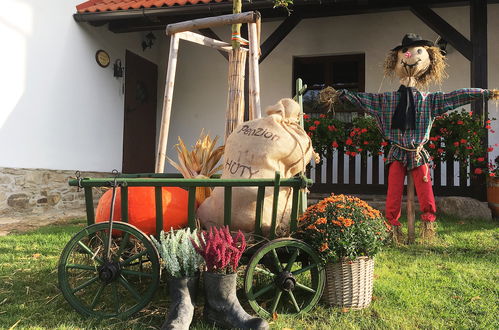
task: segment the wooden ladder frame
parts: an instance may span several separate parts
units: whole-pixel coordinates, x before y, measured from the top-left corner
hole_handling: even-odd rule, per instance
[[[236,14],[223,15],[215,17],[197,19],[168,25],[166,29],[166,34],[171,35],[169,55],[165,89],[159,140],[155,168],[155,173],[163,173],[165,163],[172,104],[175,77],[179,45],[180,39],[188,41],[213,48],[221,51],[228,52],[232,51],[232,46],[228,43],[201,35],[191,31],[201,29],[234,24],[248,24],[248,35],[249,43],[248,48],[240,48],[249,52],[249,101],[250,119],[254,119],[261,118],[260,92],[259,75],[259,31],[258,27],[261,18],[258,12],[253,11]]]

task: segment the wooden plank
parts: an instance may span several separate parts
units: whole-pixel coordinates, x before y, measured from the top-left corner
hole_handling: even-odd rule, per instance
[[[262,45],[261,49],[262,51],[259,61],[262,62],[279,44],[299,23],[301,21],[301,17],[294,12],[294,13],[287,17],[277,28],[265,41]]]
[[[372,157],[372,184],[380,184],[379,169],[379,158],[381,158],[377,155],[376,155]]]
[[[217,50],[229,53],[232,49],[231,45],[225,42],[207,37],[203,35],[188,31],[184,32],[180,32],[176,34],[179,38],[188,41],[198,44],[206,46],[217,49]]]
[[[329,150],[326,157],[326,183],[328,184],[332,184],[333,182],[333,157],[332,150]]]
[[[212,39],[218,40],[222,40],[221,39],[212,29],[208,28],[202,28],[204,29],[199,29],[200,34],[201,34]],[[229,56],[227,52],[223,50],[218,50],[219,53],[227,60],[229,60]]]
[[[260,16],[258,12],[252,12],[247,12],[236,14],[232,14],[224,15],[213,17],[203,18],[186,21],[173,24],[169,24],[166,29],[166,35],[172,35],[176,33],[187,31],[197,30],[205,28],[209,28],[226,25],[238,24],[251,23],[255,23]]]
[[[411,11],[430,28],[445,39],[458,51],[469,60],[472,60],[472,54],[473,50],[472,43],[458,31],[431,9],[425,5],[416,4],[411,6]]]
[[[349,168],[349,184],[351,185],[355,185],[355,180],[356,172],[355,161],[356,157],[351,157],[349,156],[348,166]]]
[[[176,35],[172,35],[170,42],[170,48],[165,89],[162,114],[157,154],[155,168],[155,173],[163,173],[165,164],[167,144],[171,113],[172,101],[176,69],[178,55],[179,37]]]
[[[260,50],[258,30],[257,27],[257,23],[248,23],[249,47],[249,90],[248,94],[249,102],[249,120],[257,119],[261,118],[260,90],[259,63],[259,54]]]
[[[368,173],[367,162],[367,155],[365,155],[361,154],[361,158],[360,179],[360,184],[363,185],[367,185],[367,177]]]
[[[338,155],[337,166],[337,183],[339,184],[343,184],[345,183],[344,176],[344,153],[345,152],[338,150],[337,155]]]
[[[447,158],[446,163],[446,186],[454,186],[454,160],[451,158]]]

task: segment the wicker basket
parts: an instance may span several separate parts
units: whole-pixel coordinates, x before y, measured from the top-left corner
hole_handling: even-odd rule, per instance
[[[372,297],[373,281],[374,259],[367,257],[360,257],[355,260],[350,262],[330,263],[326,263],[326,284],[322,298],[325,303],[331,306],[346,307],[354,309],[361,309],[366,307],[370,304]]]

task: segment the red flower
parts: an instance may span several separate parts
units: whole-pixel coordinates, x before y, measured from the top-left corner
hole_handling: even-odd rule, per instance
[[[486,123],[489,124],[491,123],[491,120],[487,120]]]
[[[474,149],[470,146],[466,146],[466,149],[469,150]]]
[[[381,147],[382,145],[383,147],[388,145],[388,142],[384,141],[380,143]]]
[[[459,146],[459,142],[454,142],[453,145],[457,147]]]
[[[487,129],[491,129],[491,126],[490,125],[486,125],[485,128]]]
[[[490,178],[491,177],[495,177],[495,173],[489,173]]]
[[[363,151],[363,149],[362,148],[358,148],[357,150],[359,153]]]
[[[327,116],[323,114],[321,114],[320,113],[319,118],[324,118]]]
[[[314,121],[314,123],[317,127],[320,123],[320,121],[316,121],[318,120]]]
[[[346,151],[345,154],[349,156],[350,156],[350,151]]]
[[[336,131],[337,130],[335,126],[333,125],[328,125],[328,130],[331,131]]]
[[[383,155],[383,152],[379,151],[378,154],[379,155]]]
[[[311,132],[307,132],[307,135],[310,137],[314,136],[313,135],[313,133]]]
[[[347,145],[352,145],[353,142],[351,138],[347,138],[346,142],[344,143]]]
[[[489,147],[487,150],[487,152],[491,152],[495,149],[493,147]]]
[[[304,114],[303,117],[305,119],[309,119],[310,117],[310,115]]]
[[[365,128],[364,127],[361,131],[361,133],[365,133],[369,131]]]
[[[332,145],[333,148],[338,148],[338,143],[335,141],[333,141],[331,145]]]
[[[364,145],[368,145],[370,143],[368,141],[364,141],[363,143]]]
[[[485,158],[483,157],[478,157],[477,160],[479,162],[484,162],[485,160]]]
[[[355,135],[355,131],[351,131],[353,132],[350,132],[349,136],[350,134],[350,137],[353,137]]]
[[[463,121],[459,120],[457,122],[458,125],[462,125],[465,123]]]
[[[385,156],[383,159],[383,162],[386,162],[387,160],[387,158]]]
[[[352,157],[356,156],[356,152],[352,152],[354,151],[350,152],[350,156]]]
[[[430,143],[429,146],[429,148],[434,149],[436,148],[436,145],[432,143]]]
[[[463,144],[467,143],[467,140],[466,139],[462,139],[461,138],[460,143]]]
[[[430,137],[429,140],[432,141],[436,141],[439,140],[435,137]]]
[[[312,131],[316,130],[317,127],[315,126],[311,126],[310,125],[309,130]]]
[[[438,148],[437,151],[440,155],[441,154],[444,152],[444,149],[440,148]]]
[[[475,174],[479,174],[478,175],[483,173],[482,169],[480,168],[476,168],[474,171]]]

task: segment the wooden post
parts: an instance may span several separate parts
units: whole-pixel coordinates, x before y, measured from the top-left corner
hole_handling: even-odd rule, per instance
[[[244,86],[245,70],[246,56],[247,52],[240,48],[235,48],[229,54],[229,69],[228,80],[229,84],[228,101],[226,115],[226,119],[225,140],[238,125],[244,121]]]
[[[408,244],[413,244],[415,241],[415,211],[414,204],[415,192],[414,181],[411,173],[409,171],[407,174],[407,212],[408,234]]]
[[[256,23],[249,23],[248,26],[249,48],[249,114],[249,120],[257,119],[261,118],[260,91],[259,76],[259,41]]]
[[[156,173],[163,173],[165,163],[169,129],[174,85],[176,69],[178,54],[179,40],[178,36],[174,34],[171,38],[170,43],[170,49],[166,80],[162,116],[156,161],[155,170]]]

